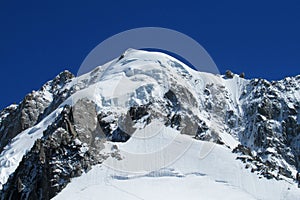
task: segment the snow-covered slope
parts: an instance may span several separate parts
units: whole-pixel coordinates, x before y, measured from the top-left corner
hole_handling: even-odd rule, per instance
[[[48,199],[58,194],[57,199],[74,198],[96,198],[103,194],[105,199],[112,199],[119,195],[121,199],[131,198],[150,199],[159,198],[159,194],[175,199],[183,199],[188,195],[190,199],[217,199],[221,197],[225,199],[293,199],[300,195],[295,180],[296,174],[300,167],[300,119],[300,76],[288,78],[277,82],[271,82],[261,79],[246,80],[235,75],[231,78],[195,71],[176,59],[162,53],[129,49],[121,57],[99,67],[88,73],[75,78],[68,72],[64,72],[27,98],[19,106],[11,106],[0,113],[0,127],[2,149],[0,153],[2,198],[37,198]],[[10,120],[22,119],[26,118],[20,129],[13,129],[8,124]],[[42,108],[31,106],[34,101],[39,101]],[[27,116],[32,116],[35,121],[28,124]],[[96,195],[90,197],[91,191]]]
[[[118,161],[108,159],[101,164],[94,167],[87,173],[78,178],[74,178],[71,182],[55,199],[97,199],[100,197],[107,199],[166,199],[234,199],[297,199],[300,194],[300,190],[295,186],[286,181],[281,181],[261,179],[256,175],[245,169],[242,163],[236,160],[237,155],[233,154],[228,148],[220,145],[215,145],[209,142],[199,141],[185,135],[181,135],[178,131],[167,127],[162,129],[150,139],[143,134],[141,138],[140,132],[136,132],[137,136],[129,139],[126,143],[117,144],[122,160]],[[165,146],[165,142],[169,142],[171,138],[176,138],[176,145],[172,145],[171,149],[149,156],[156,151],[153,146],[157,149],[161,149]],[[167,160],[177,153],[177,157],[172,163],[161,168],[155,171],[149,170],[141,171],[141,169],[150,169],[157,167],[161,167],[161,159]],[[105,151],[111,151],[111,147],[116,143],[107,142]],[[143,163],[134,155],[142,153],[145,159]],[[185,152],[178,152],[178,149],[184,149],[189,146]],[[137,169],[134,173],[132,169]]]

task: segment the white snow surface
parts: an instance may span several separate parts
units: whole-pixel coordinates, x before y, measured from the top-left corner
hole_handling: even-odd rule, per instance
[[[77,178],[72,179],[71,183],[60,193],[53,199],[57,200],[64,199],[98,199],[102,198],[107,200],[114,199],[122,199],[126,200],[139,199],[151,200],[158,199],[171,199],[175,200],[180,199],[226,199],[230,200],[235,199],[263,199],[267,200],[292,199],[296,199],[300,196],[300,191],[295,185],[285,181],[268,180],[263,178],[261,179],[256,175],[245,169],[242,163],[236,159],[236,155],[231,153],[231,149],[209,142],[197,141],[188,136],[180,134],[173,129],[165,127],[160,129],[150,140],[146,137],[143,139],[134,135],[142,133],[137,132],[131,137],[127,143],[117,145],[121,154],[122,160],[117,160],[114,158],[107,159],[103,164],[95,166],[87,173]],[[161,166],[160,157],[167,158],[171,152],[179,155],[170,165]],[[153,152],[152,145],[160,149],[165,146],[166,141],[175,143],[170,150],[159,151]],[[136,157],[128,154],[128,152],[143,155],[145,160],[136,159]],[[147,171],[150,165],[156,165],[161,168],[154,171]],[[107,143],[105,151],[109,152],[111,148],[116,143]],[[136,168],[136,173],[130,170]],[[148,154],[156,154],[150,157]]]

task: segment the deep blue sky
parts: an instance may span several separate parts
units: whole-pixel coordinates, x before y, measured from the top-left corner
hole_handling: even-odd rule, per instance
[[[108,37],[125,30],[145,26],[158,26],[173,29],[186,34],[198,41],[208,51],[223,74],[227,68],[237,73],[244,71],[247,77],[262,77],[272,80],[300,74],[300,3],[288,3],[284,1],[277,3],[273,1],[206,1],[194,3],[187,1],[132,1],[128,0],[110,3],[101,1],[93,2],[80,1],[76,2],[70,1],[50,1],[46,4],[39,1],[8,1],[0,0],[0,63],[1,71],[0,88],[1,92],[0,109],[14,102],[19,102],[31,90],[40,88],[44,82],[51,79],[66,68],[75,74],[85,57],[95,46]]]

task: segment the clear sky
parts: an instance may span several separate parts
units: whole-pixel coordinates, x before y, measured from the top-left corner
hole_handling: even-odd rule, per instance
[[[41,1],[8,1],[0,0],[0,66],[1,71],[0,88],[1,92],[0,103],[0,110],[11,103],[21,101],[28,92],[39,89],[46,81],[51,79],[64,69],[76,73],[85,56],[100,42],[115,34],[128,29],[147,26],[155,26],[173,29],[184,33],[198,41],[208,52],[223,74],[227,68],[237,73],[245,72],[247,78],[262,77],[272,80],[281,79],[285,77],[300,74],[300,4],[295,1],[189,1],[160,1],[154,0],[140,1],[49,1],[45,3]]]

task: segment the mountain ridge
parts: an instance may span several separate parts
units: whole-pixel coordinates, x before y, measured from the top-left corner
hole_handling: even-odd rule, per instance
[[[288,181],[292,187],[300,166],[300,127],[299,123],[300,103],[300,75],[270,82],[263,79],[246,80],[235,75],[232,78],[194,71],[181,62],[165,54],[154,52],[139,51],[130,49],[120,57],[77,78],[65,70],[52,81],[46,83],[41,90],[29,94],[18,106],[14,105],[3,110],[0,115],[1,149],[0,159],[1,167],[1,185],[5,185],[1,193],[2,198],[39,198],[48,199],[58,194],[68,183],[73,178],[89,172],[92,166],[106,162],[111,158],[122,161],[131,157],[117,148],[120,142],[132,141],[132,137],[138,134],[138,130],[143,130],[159,119],[162,123],[161,127],[168,127],[197,140],[206,141],[227,148],[237,156],[237,160],[242,161],[245,169],[261,178],[279,181]],[[8,124],[12,121],[19,121],[23,119],[20,128],[10,130]],[[103,153],[110,142],[117,144],[110,152]],[[37,191],[36,185],[44,181],[41,191]],[[149,171],[159,170],[163,165],[159,164]],[[27,146],[22,143],[25,137],[30,141]]]

